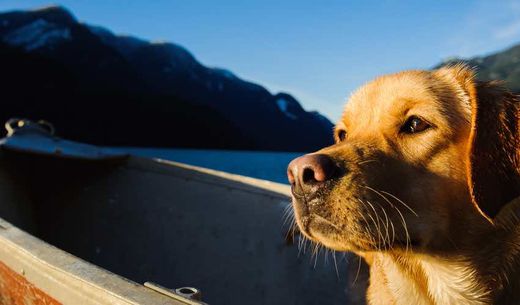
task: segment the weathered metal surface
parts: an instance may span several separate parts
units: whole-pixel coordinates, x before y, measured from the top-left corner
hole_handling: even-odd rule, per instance
[[[0,261],[0,305],[57,305],[62,304],[36,287],[19,274],[9,268]]]

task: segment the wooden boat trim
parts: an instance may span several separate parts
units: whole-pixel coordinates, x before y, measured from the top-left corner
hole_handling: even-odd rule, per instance
[[[26,285],[31,284],[45,295],[50,296],[47,303],[38,303],[36,299],[27,304],[158,304],[168,304],[177,305],[194,304],[190,299],[185,302],[176,300],[114,274],[78,258],[72,255],[52,246],[21,230],[0,218],[0,262],[4,265],[13,273],[19,275],[18,279],[24,279],[27,283],[21,281],[20,285]],[[4,280],[0,277],[0,284]],[[49,303],[54,300],[58,303]]]

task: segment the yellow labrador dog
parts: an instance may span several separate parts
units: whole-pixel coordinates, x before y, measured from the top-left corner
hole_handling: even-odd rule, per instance
[[[341,120],[335,127],[335,144],[320,151],[297,158],[290,163],[288,172],[293,194],[293,206],[297,223],[303,235],[332,249],[343,251],[352,251],[365,259],[371,269],[367,297],[368,304],[520,304],[520,171],[520,99],[496,83],[476,81],[472,70],[461,64],[432,71],[407,71],[377,78],[355,92],[347,104]]]

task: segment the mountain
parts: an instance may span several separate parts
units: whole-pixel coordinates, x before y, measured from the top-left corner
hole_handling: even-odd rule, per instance
[[[54,6],[36,10],[0,13],[0,93],[2,97],[0,121],[14,116],[48,120],[53,123],[61,136],[80,141],[101,145],[155,146],[296,151],[311,151],[330,144],[332,140],[332,123],[318,112],[306,112],[295,98],[286,93],[272,94],[262,86],[241,79],[228,70],[203,66],[189,51],[178,45],[164,42],[156,43],[129,36],[118,36],[104,28],[81,23],[65,8]]]
[[[505,81],[506,86],[515,92],[520,93],[520,43],[503,51],[484,56],[480,56],[468,59],[458,58],[451,58],[436,66],[437,67],[458,62],[462,62],[476,68],[478,79],[486,81],[493,80],[500,80]]]

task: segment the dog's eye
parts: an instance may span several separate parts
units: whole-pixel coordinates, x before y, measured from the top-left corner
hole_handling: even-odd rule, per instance
[[[416,116],[412,116],[408,118],[408,119],[401,128],[401,132],[407,133],[409,134],[418,133],[423,131],[431,127],[431,125],[422,119]]]
[[[336,135],[337,135],[338,142],[341,142],[345,140],[346,136],[346,131],[344,130],[338,130]]]

